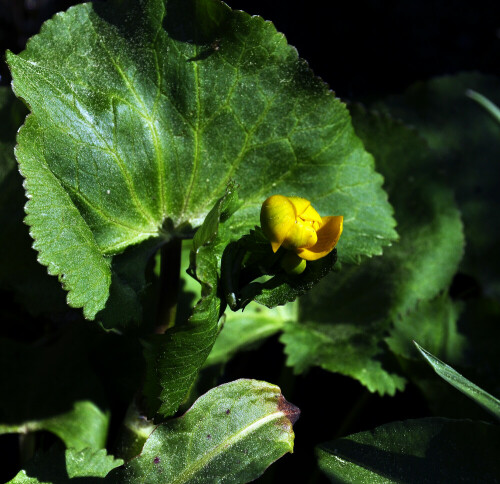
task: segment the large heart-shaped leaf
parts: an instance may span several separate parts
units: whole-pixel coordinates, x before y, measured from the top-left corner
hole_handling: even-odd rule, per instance
[[[50,311],[55,312],[67,309],[64,299],[64,293],[55,279],[48,276],[46,269],[36,262],[36,252],[31,248],[32,240],[29,235],[28,227],[23,223],[24,213],[23,207],[26,202],[26,198],[22,186],[22,179],[18,172],[14,154],[16,132],[21,125],[26,114],[26,108],[14,95],[8,87],[0,87],[0,228],[0,245],[2,249],[0,253],[0,288],[12,291],[16,300],[22,303],[31,314]]]
[[[19,135],[17,153],[28,196],[27,217],[40,261],[62,280],[71,306],[84,308],[85,317],[92,319],[106,306],[111,286],[118,298],[130,298],[130,293],[116,281],[112,258],[130,246],[151,238],[160,244],[199,225],[230,179],[238,181],[244,206],[233,223],[233,231],[242,233],[257,224],[260,204],[271,193],[306,196],[323,215],[344,214],[345,230],[338,246],[340,260],[356,261],[363,255],[381,254],[381,249],[396,237],[392,212],[371,159],[355,135],[347,111],[269,22],[231,9],[218,0],[128,0],[81,4],[49,20],[19,56],[8,53],[15,93],[26,101],[32,111]],[[107,325],[126,324],[122,317]]]

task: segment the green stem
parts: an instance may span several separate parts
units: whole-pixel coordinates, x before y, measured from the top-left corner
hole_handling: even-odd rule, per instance
[[[182,240],[178,238],[174,238],[161,248],[160,277],[160,290],[156,328],[154,333],[161,334],[175,325],[176,314],[179,288],[181,261]]]
[[[118,440],[118,444],[114,449],[114,455],[127,461],[137,456],[141,451],[147,439],[155,428],[155,426],[153,422],[146,419],[141,415],[134,401],[128,408]]]

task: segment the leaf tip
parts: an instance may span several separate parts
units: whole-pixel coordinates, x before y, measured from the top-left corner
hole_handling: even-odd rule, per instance
[[[300,416],[301,411],[298,407],[292,404],[286,400],[284,396],[280,393],[278,397],[278,411],[282,412],[290,422],[292,426],[296,423]]]

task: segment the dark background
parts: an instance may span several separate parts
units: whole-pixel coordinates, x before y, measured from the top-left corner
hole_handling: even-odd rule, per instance
[[[228,0],[230,6],[271,20],[310,65],[316,74],[323,78],[342,99],[353,101],[369,101],[400,92],[415,82],[437,76],[471,70],[500,76],[500,2],[485,0],[471,2],[462,0],[379,1],[375,0],[319,2],[315,1],[291,3],[287,1],[255,0]],[[219,378],[220,382],[245,377],[263,379],[280,385],[286,397],[302,409],[302,415],[295,428],[297,436],[295,456],[288,455],[272,466],[259,482],[312,482],[318,475],[302,476],[301,470],[314,468],[313,448],[317,443],[354,432],[369,429],[386,422],[429,415],[429,410],[416,388],[410,385],[406,391],[393,398],[370,395],[358,382],[314,368],[308,375],[294,378],[290,369],[284,368],[282,348],[277,338],[271,338],[260,350],[244,353],[236,357]],[[22,50],[27,39],[38,31],[42,22],[57,12],[79,2],[64,0],[0,0],[0,50],[10,49],[16,53]],[[11,80],[3,59],[0,64],[1,85],[7,85]],[[17,439],[9,436],[10,441],[2,440],[3,457],[9,456],[8,445],[16,445]],[[17,450],[11,448],[13,460]]]

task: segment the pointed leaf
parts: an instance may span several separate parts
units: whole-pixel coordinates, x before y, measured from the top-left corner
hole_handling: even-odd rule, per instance
[[[473,383],[464,377],[448,365],[444,363],[419,345],[418,343],[414,342],[415,345],[420,352],[439,376],[480,405],[482,406],[500,420],[500,400],[496,398]]]
[[[148,364],[148,376],[146,386],[147,397],[150,403],[149,414],[154,415],[161,400],[159,411],[164,415],[170,415],[176,412],[209,354],[214,344],[220,329],[219,320],[226,306],[219,298],[219,278],[218,273],[223,251],[227,242],[218,230],[228,223],[238,204],[238,199],[235,184],[230,184],[224,196],[219,199],[194,237],[190,255],[190,273],[202,286],[201,298],[196,305],[188,321],[181,321],[172,328],[168,329],[165,334],[152,336],[145,343],[145,353]],[[155,392],[158,388],[158,382],[162,390],[157,400]]]

